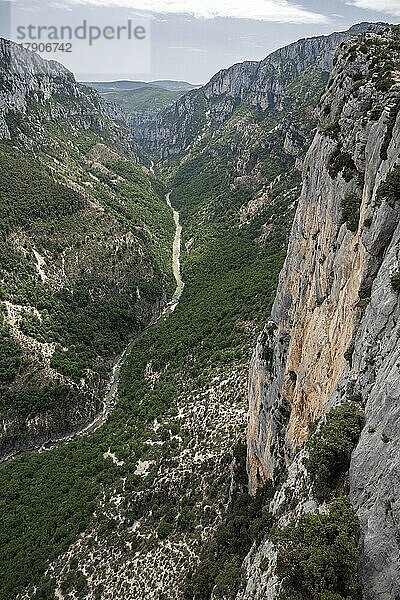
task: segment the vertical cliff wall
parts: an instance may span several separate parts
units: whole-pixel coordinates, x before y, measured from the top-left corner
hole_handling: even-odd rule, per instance
[[[381,35],[369,34],[343,44],[319,110],[319,128],[304,164],[302,193],[292,230],[290,243],[270,321],[258,341],[251,364],[249,387],[248,465],[250,490],[253,494],[269,479],[276,479],[288,466],[294,489],[310,426],[318,421],[335,405],[351,399],[360,403],[365,411],[365,426],[352,457],[350,472],[350,497],[360,519],[362,560],[361,579],[366,599],[390,600],[399,594],[399,532],[400,504],[398,500],[399,470],[400,358],[399,335],[400,298],[399,294],[400,248],[400,94],[399,29],[392,28]],[[248,559],[249,584],[243,598],[258,598],[262,590],[268,598],[276,598],[270,572],[263,575],[257,566],[262,556],[274,557],[269,541]],[[303,498],[312,499],[312,491],[307,480]],[[279,492],[271,506],[279,504]]]

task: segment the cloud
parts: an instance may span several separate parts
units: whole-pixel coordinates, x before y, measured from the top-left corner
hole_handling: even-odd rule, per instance
[[[169,14],[181,14],[190,15],[196,18],[212,19],[218,17],[226,17],[274,22],[313,24],[328,23],[328,17],[319,13],[310,11],[297,4],[293,3],[288,0],[252,0],[248,2],[241,0],[69,0],[69,3],[76,4],[109,7],[113,6],[146,11],[150,13]]]
[[[380,12],[395,16],[400,16],[400,4],[399,0],[346,0],[346,4],[358,7],[359,8],[371,10],[376,12]]]

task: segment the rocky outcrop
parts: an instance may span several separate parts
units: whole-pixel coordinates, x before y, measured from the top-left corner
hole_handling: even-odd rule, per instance
[[[365,425],[358,445],[353,454],[350,469],[350,497],[360,519],[362,560],[361,579],[366,600],[391,600],[400,593],[398,573],[400,506],[395,492],[400,482],[398,443],[400,402],[399,337],[400,302],[398,289],[390,282],[400,268],[400,102],[398,29],[394,28],[381,35],[369,34],[343,45],[319,110],[319,128],[304,164],[302,192],[292,230],[286,262],[282,271],[271,318],[259,340],[252,360],[249,388],[248,466],[250,491],[254,493],[266,480],[275,478],[290,464],[289,472],[301,462],[299,452],[307,438],[311,424],[316,423],[334,405],[353,398],[365,406]],[[259,574],[258,582],[242,597],[258,598],[255,588],[265,589],[267,575]],[[275,598],[277,593],[272,590],[264,597]],[[264,550],[262,545],[253,560]],[[292,488],[300,486],[294,479]]]

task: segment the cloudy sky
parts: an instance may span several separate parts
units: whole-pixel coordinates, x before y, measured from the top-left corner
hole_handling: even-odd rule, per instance
[[[14,39],[16,27],[22,24],[62,24],[77,26],[84,20],[99,26],[123,24],[130,18],[135,25],[145,26],[148,38],[143,42],[109,41],[99,40],[89,48],[83,48],[82,42],[72,41],[73,52],[54,55],[81,79],[112,79],[116,78],[145,79],[181,79],[196,83],[205,82],[218,70],[244,60],[260,60],[275,49],[303,37],[325,34],[346,29],[355,23],[363,21],[377,21],[400,22],[400,0],[25,0],[12,0],[10,4]]]

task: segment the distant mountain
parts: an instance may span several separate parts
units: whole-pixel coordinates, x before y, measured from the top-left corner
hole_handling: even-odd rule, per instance
[[[149,82],[138,81],[120,80],[121,81],[103,82],[83,82],[84,84],[101,92],[122,90],[124,91],[135,90],[143,88],[159,88],[170,91],[184,91],[184,92],[201,87],[199,86],[182,81],[164,80],[160,80]]]
[[[160,111],[167,108],[180,99],[187,91],[174,91],[150,86],[135,89],[125,90],[120,89],[108,90],[97,90],[103,98],[110,102],[115,103],[128,113],[147,118],[152,118]]]
[[[173,91],[180,90],[185,90],[196,89],[201,86],[188,83],[183,81],[163,80],[156,80],[158,81],[150,82],[148,85],[156,87],[161,87],[161,88]]]
[[[130,81],[98,82],[86,82],[85,85],[97,91],[107,100],[115,103],[120,106],[127,112],[145,119],[153,118],[155,114],[169,107],[189,91],[196,89],[199,87],[186,82],[167,80],[161,80],[152,82]]]

